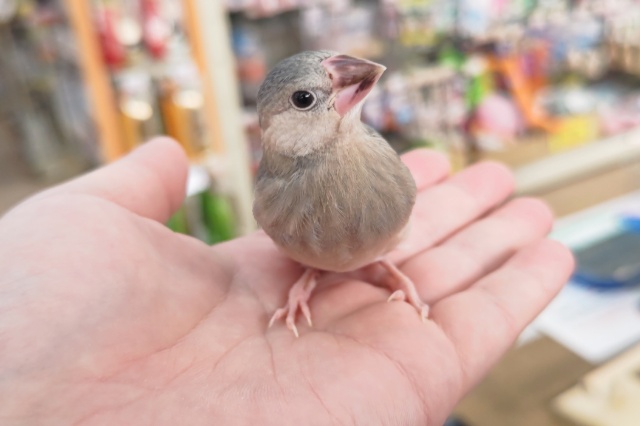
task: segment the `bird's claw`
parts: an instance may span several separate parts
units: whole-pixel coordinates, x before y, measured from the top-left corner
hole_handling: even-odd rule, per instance
[[[425,323],[427,322],[429,313],[429,307],[428,305],[424,305],[420,307],[419,306],[418,310],[420,314],[422,322]]]
[[[313,323],[312,323],[310,310],[306,302],[300,305],[300,309],[302,312],[309,326],[309,327],[313,327]]]
[[[276,310],[276,311],[271,318],[268,325],[269,328],[273,326],[276,321],[286,316],[285,322],[288,329],[292,331],[296,338],[299,337],[299,333],[295,324],[295,320],[296,312],[299,309],[303,314],[309,326],[312,327],[312,323],[310,311],[308,305],[304,302],[301,301],[297,306],[295,304],[293,307],[289,306]]]
[[[414,307],[418,312],[423,323],[427,321],[429,312],[429,306],[421,300],[414,283],[394,265],[388,261],[384,260],[380,261],[380,263],[388,272],[391,276],[391,287],[402,287],[394,291],[388,299],[388,302],[398,301],[402,301],[407,303]]]
[[[276,311],[271,318],[268,325],[269,328],[272,327],[277,320],[283,317],[287,314],[287,308],[281,308],[277,310]]]
[[[419,314],[423,323],[427,321],[429,312],[429,306],[425,304],[421,303],[412,303],[410,300],[408,303],[415,307]],[[406,293],[402,290],[397,290],[391,294],[387,300],[387,302],[394,302],[398,301],[403,302],[407,302],[407,298]]]
[[[303,314],[310,328],[313,326],[310,309],[307,303],[316,284],[315,278],[316,272],[310,269],[294,284],[290,291],[287,306],[279,309],[274,313],[269,322],[269,328],[278,320],[286,316],[286,324],[288,329],[292,331],[295,336],[299,338],[299,333],[295,323],[298,310]]]
[[[402,290],[397,290],[391,294],[387,300],[387,302],[393,302],[398,301],[405,302],[406,300],[406,295],[404,291]]]
[[[287,327],[288,329],[292,331],[296,338],[299,338],[299,333],[295,324],[295,320],[291,318],[288,317],[286,321]]]

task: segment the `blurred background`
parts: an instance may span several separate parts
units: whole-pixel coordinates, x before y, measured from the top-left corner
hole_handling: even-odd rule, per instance
[[[576,274],[551,306],[541,314],[499,366],[458,406],[454,418],[468,425],[640,425],[640,303],[640,51],[640,0],[0,0],[0,213],[35,192],[119,158],[154,135],[169,134],[181,143],[191,160],[187,200],[166,226],[214,244],[255,230],[251,211],[253,178],[261,153],[255,102],[257,91],[268,70],[283,58],[306,49],[330,49],[384,63],[389,68],[363,107],[363,120],[383,134],[398,152],[427,146],[447,154],[456,171],[482,159],[500,160],[514,170],[518,194],[544,198],[560,217],[552,236],[570,245],[579,260]]]

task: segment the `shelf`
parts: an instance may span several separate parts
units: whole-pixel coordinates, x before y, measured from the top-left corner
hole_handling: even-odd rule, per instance
[[[252,197],[253,191],[247,140],[242,126],[242,111],[237,79],[235,73],[235,59],[232,52],[228,17],[221,2],[208,0],[183,0],[195,58],[204,78],[207,99],[209,123],[215,131],[213,135],[214,152],[219,155],[224,155],[228,164],[228,179],[237,212],[238,234],[245,235],[254,231],[256,226],[252,213]]]
[[[602,140],[562,153],[557,154],[531,164],[520,167],[515,171],[517,194],[537,194],[549,189],[555,188],[598,172],[614,168],[640,160],[640,127],[626,133]]]

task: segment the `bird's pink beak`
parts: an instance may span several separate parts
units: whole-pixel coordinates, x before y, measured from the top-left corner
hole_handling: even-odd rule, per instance
[[[364,59],[360,59],[345,55],[336,55],[321,62],[332,81],[333,92],[337,92],[334,105],[336,110],[341,117],[347,114],[350,110],[367,96],[386,69],[384,66]]]

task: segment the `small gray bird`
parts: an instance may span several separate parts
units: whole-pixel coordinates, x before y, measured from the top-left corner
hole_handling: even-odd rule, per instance
[[[270,325],[286,315],[286,325],[298,336],[295,320],[299,310],[312,326],[308,302],[320,271],[348,272],[379,262],[393,278],[394,292],[388,300],[405,300],[416,308],[424,321],[428,314],[428,306],[420,300],[414,284],[392,264],[383,257],[403,239],[416,198],[416,185],[409,171],[397,154],[381,136],[361,122],[360,117],[363,102],[386,68],[374,62],[328,51],[309,51],[284,59],[271,70],[259,90],[257,106],[262,134],[263,157],[260,163],[255,190],[254,215],[258,223],[284,253],[307,268],[303,275],[291,288],[287,305],[273,314]]]

